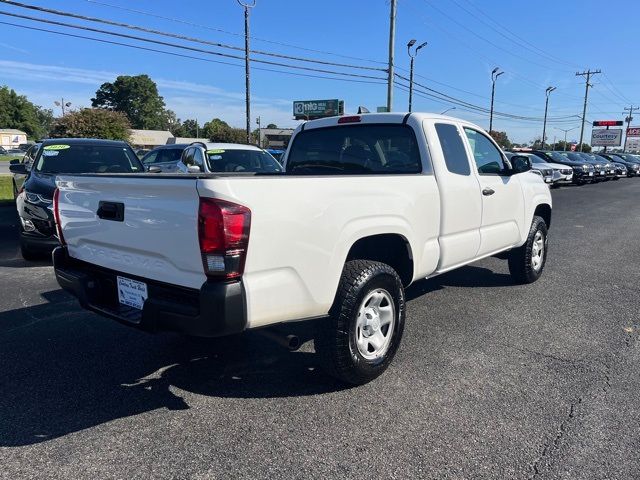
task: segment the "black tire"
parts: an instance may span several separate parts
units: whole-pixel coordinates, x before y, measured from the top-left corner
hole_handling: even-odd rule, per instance
[[[44,256],[42,253],[35,251],[28,246],[25,241],[21,237],[20,242],[20,250],[22,258],[27,261],[34,261],[42,259]]]
[[[546,262],[548,250],[548,230],[544,219],[538,216],[534,216],[532,223],[526,242],[521,247],[511,250],[508,261],[509,270],[512,277],[515,282],[521,284],[527,284],[532,283],[538,280],[542,274]],[[532,256],[534,240],[538,232],[541,232],[544,247],[542,253],[541,265],[536,270],[532,263]]]
[[[383,373],[391,362],[400,344],[404,327],[405,313],[405,296],[401,280],[393,268],[383,263],[364,260],[352,260],[345,264],[334,303],[330,311],[329,325],[321,321],[320,330],[316,336],[315,343],[316,352],[321,356],[323,365],[329,374],[346,383],[353,385],[361,385],[371,381]],[[358,328],[357,324],[359,308],[371,293],[381,289],[385,290],[393,300],[394,324],[385,354],[373,359],[368,359],[360,353],[357,343]]]

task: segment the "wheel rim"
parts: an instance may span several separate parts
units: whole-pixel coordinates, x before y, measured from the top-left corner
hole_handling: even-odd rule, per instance
[[[356,338],[356,344],[359,352],[365,359],[370,360],[379,358],[385,355],[389,348],[395,327],[396,319],[396,314],[395,305],[389,292],[383,289],[375,289],[367,294],[360,306],[358,313],[355,332]]]
[[[533,269],[537,272],[541,270],[544,258],[545,250],[545,244],[544,235],[539,229],[535,234],[532,246],[531,259],[531,265]]]

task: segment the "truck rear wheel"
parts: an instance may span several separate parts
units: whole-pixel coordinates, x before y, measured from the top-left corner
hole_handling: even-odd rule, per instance
[[[316,338],[316,350],[323,358],[323,362],[329,374],[349,384],[358,385],[364,384],[374,379],[383,373],[391,362],[399,346],[403,332],[405,315],[405,302],[404,291],[401,280],[393,268],[383,263],[364,260],[352,260],[345,264],[334,304],[330,312],[329,325],[323,324]]]
[[[543,218],[534,215],[528,238],[522,247],[511,249],[508,260],[508,264],[510,273],[515,282],[523,284],[533,283],[541,276],[546,262],[548,247],[548,233],[547,226]]]

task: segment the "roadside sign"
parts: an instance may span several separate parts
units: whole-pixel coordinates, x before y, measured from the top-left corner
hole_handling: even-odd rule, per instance
[[[636,137],[640,136],[640,127],[631,127],[627,129],[627,136],[630,137]]]
[[[636,152],[640,151],[640,137],[629,137],[627,140],[626,147],[626,151],[629,152]]]
[[[591,146],[621,146],[622,134],[622,129],[593,129],[592,132]]]
[[[612,126],[622,126],[624,121],[620,120],[600,120],[598,121],[593,121],[593,126],[611,127]]]
[[[296,101],[293,102],[293,114],[295,118],[303,120],[342,115],[344,112],[344,102],[337,99],[329,99],[327,100],[318,100]]]

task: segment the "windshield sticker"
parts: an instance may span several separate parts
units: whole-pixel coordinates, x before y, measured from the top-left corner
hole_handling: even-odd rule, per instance
[[[43,156],[48,157],[53,157],[58,155],[60,151],[56,150],[48,150],[44,149],[42,154]]]
[[[222,160],[222,156],[220,155],[210,155],[210,160]]]
[[[216,154],[220,154],[225,153],[225,150],[223,149],[211,149],[213,150],[208,150],[205,152],[209,155]]]
[[[47,150],[50,151],[62,150],[70,148],[70,145],[67,145],[61,144],[59,145],[48,145],[44,147],[44,150],[47,151]]]

